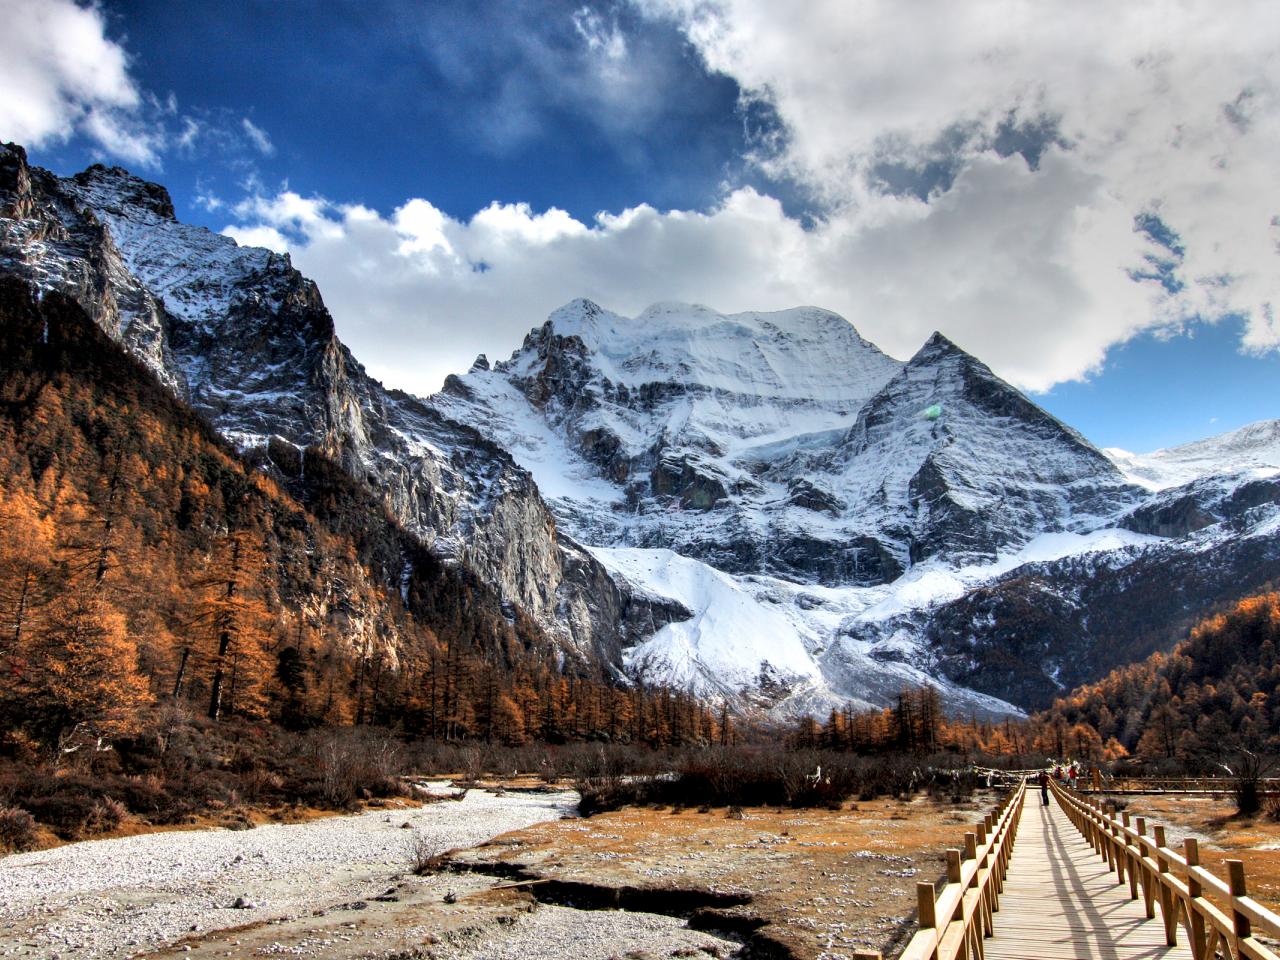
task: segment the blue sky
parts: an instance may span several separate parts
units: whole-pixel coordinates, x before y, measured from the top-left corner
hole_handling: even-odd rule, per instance
[[[249,2],[200,4],[133,1],[107,3],[109,29],[135,56],[133,71],[143,89],[174,94],[185,109],[235,122],[246,116],[268,133],[277,153],[247,157],[260,177],[272,185],[285,180],[306,191],[387,210],[421,194],[452,216],[467,217],[493,200],[529,202],[536,209],[558,206],[581,218],[646,202],[665,208],[701,206],[713,199],[722,180],[744,176],[745,124],[735,109],[738,88],[729,78],[708,76],[672,25],[648,24],[622,10],[619,25],[644,43],[660,66],[661,89],[645,91],[647,103],[613,124],[604,116],[609,106],[553,95],[557,71],[574,69],[581,38],[574,16],[582,4],[360,2],[356,3]],[[218,168],[216,156],[200,155],[194,163],[166,155],[164,167],[201,179],[206,187],[234,196],[238,170]]]
[[[887,351],[904,358],[937,327],[1098,444],[1146,451],[1280,415],[1280,331],[1272,307],[1280,192],[1269,169],[1280,140],[1276,27],[1264,5],[1241,4],[1232,18],[1193,5],[1133,4],[1128,26],[1109,17],[1105,3],[1052,12],[1014,0],[999,25],[944,4],[928,17],[891,3],[803,5],[748,0],[533,3],[300,2],[186,3],[110,0],[93,9],[64,0],[0,0],[7,22],[25,24],[0,59],[0,138],[24,141],[34,161],[66,174],[97,160],[120,163],[169,186],[182,218],[284,250],[319,283],[344,338],[378,377],[423,393],[480,351],[503,356],[557,304],[583,294],[630,316],[657,299],[694,300],[728,312],[812,303],[838,310]]]

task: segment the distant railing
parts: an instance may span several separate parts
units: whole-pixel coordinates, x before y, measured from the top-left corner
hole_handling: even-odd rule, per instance
[[[1020,779],[1015,789],[1007,795],[995,812],[989,814],[964,836],[964,848],[946,850],[947,876],[939,894],[933,883],[918,883],[918,928],[901,955],[902,960],[975,960],[983,955],[982,940],[993,935],[993,914],[999,911],[999,901],[1026,793],[1026,781]],[[856,958],[875,957],[879,954],[855,954]]]
[[[1039,774],[1042,768],[1017,769],[1003,769],[974,765],[971,769],[975,776],[981,779],[985,778],[992,784],[1004,784],[1015,785],[1024,778],[1034,780]]]
[[[1162,793],[1216,795],[1226,795],[1233,791],[1238,781],[1230,777],[1102,777],[1099,788],[1081,777],[1081,792],[1096,792],[1126,794],[1157,794]],[[1267,778],[1259,781],[1258,787],[1259,795],[1280,795],[1280,778]]]
[[[1176,945],[1178,925],[1184,927],[1195,960],[1208,960],[1220,956],[1233,960],[1277,960],[1277,954],[1255,938],[1255,930],[1271,938],[1280,938],[1280,917],[1248,896],[1244,867],[1241,860],[1227,860],[1228,879],[1226,883],[1200,865],[1198,841],[1187,837],[1182,856],[1166,846],[1164,825],[1152,825],[1152,836],[1147,835],[1148,822],[1142,817],[1131,818],[1127,811],[1117,815],[1112,804],[1105,810],[1098,801],[1052,783],[1053,792],[1069,819],[1117,874],[1117,884],[1128,882],[1131,900],[1143,899],[1147,918],[1153,918],[1158,903],[1168,946]]]

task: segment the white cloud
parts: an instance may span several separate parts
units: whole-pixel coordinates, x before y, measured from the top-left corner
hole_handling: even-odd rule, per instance
[[[249,227],[228,227],[222,232],[226,235],[232,237],[241,246],[263,247],[279,253],[285,253],[289,251],[289,240],[276,228],[264,225]]]
[[[581,295],[628,314],[664,298],[701,302],[725,311],[817,304],[843,313],[868,337],[903,358],[938,328],[1022,387],[1038,390],[1096,371],[1110,347],[1148,329],[1173,334],[1190,324],[1236,312],[1248,317],[1243,347],[1262,352],[1280,345],[1279,182],[1271,170],[1280,151],[1280,21],[1258,3],[1221,10],[1195,4],[1043,4],[1022,0],[983,4],[746,0],[635,0],[644,10],[677,22],[708,64],[775,109],[786,135],[757,159],[767,170],[811,188],[819,215],[803,222],[786,214],[778,200],[750,189],[731,190],[710,211],[659,211],[644,205],[579,222],[560,210],[494,203],[464,221],[447,216],[426,199],[411,199],[389,215],[284,191],[242,203],[232,235],[290,248],[299,267],[317,279],[345,338],[379,376],[420,393],[434,390],[446,373],[465,369],[476,352],[503,356],[554,307]],[[632,55],[616,24],[583,7],[573,20],[599,79]],[[908,171],[942,159],[949,170],[923,198],[910,190],[887,193],[881,175],[887,164]],[[1003,135],[1036,124],[1041,130],[1033,164],[993,148]],[[1175,251],[1134,227],[1137,215],[1154,215],[1176,233]]]
[[[589,7],[585,6],[575,11],[572,17],[572,23],[579,36],[586,44],[589,51],[603,60],[616,62],[625,60],[628,53],[626,41],[624,36],[616,23],[608,24],[600,14]]]
[[[1095,296],[1116,272],[1133,267],[1133,244],[1121,243],[1118,217],[1154,210],[1180,237],[1185,250],[1177,296],[1157,297],[1135,314],[1132,295],[1092,304],[1106,315],[1084,321],[1096,351],[1138,329],[1237,312],[1248,316],[1245,344],[1257,350],[1280,346],[1274,307],[1280,299],[1275,216],[1280,210],[1280,180],[1274,176],[1274,159],[1280,151],[1280,18],[1267,0],[1226,4],[1141,0],[1120,4],[1092,0],[1062,5],[1019,0],[976,3],[816,0],[632,0],[646,14],[675,20],[711,69],[733,77],[750,96],[772,105],[786,128],[781,147],[758,158],[767,170],[806,183],[837,216],[868,220],[883,208],[872,173],[885,160],[912,166],[937,155],[937,144],[963,130],[954,160],[961,169],[977,171],[1002,124],[1052,119],[1069,147],[1049,177],[1091,178],[1095,188],[1076,197],[1081,206],[1064,212],[1054,186],[1022,187],[1046,201],[1045,215],[1069,213],[1069,223],[1048,224],[1050,245],[989,264],[998,273],[1019,262],[1034,268],[1010,293],[1015,298],[1028,294],[1027,284],[1054,274],[1065,297]],[[1082,319],[1067,303],[1031,321],[1046,329]],[[1072,376],[1080,371],[1070,363],[1045,370],[1051,379]],[[930,285],[946,281],[922,261],[922,279]],[[1102,229],[1111,240],[1099,248],[1093,241]],[[926,218],[950,216],[943,203]]]
[[[65,140],[77,132],[87,135],[109,154],[145,166],[157,166],[163,136],[157,127],[142,118],[147,102],[131,78],[126,51],[106,37],[102,12],[95,6],[81,6],[70,0],[0,0],[0,21],[4,26],[0,47],[0,137],[36,147]]]
[[[275,147],[266,131],[252,122],[249,118],[245,117],[241,122],[242,129],[252,145],[257,151],[266,156],[272,156],[275,152]]]
[[[554,307],[583,295],[631,315],[657,300],[701,301],[722,310],[779,309],[807,302],[843,313],[867,336],[897,356],[908,356],[938,327],[1022,386],[1041,389],[1095,367],[1108,343],[1133,332],[1150,311],[1156,283],[1137,284],[1111,262],[1136,260],[1147,244],[1124,208],[1109,198],[1100,179],[1082,174],[1062,152],[1051,151],[1034,174],[1020,158],[984,157],[962,173],[951,190],[931,203],[883,197],[874,210],[841,211],[808,228],[785,213],[777,200],[748,188],[733,191],[711,212],[659,211],[644,205],[582,223],[557,209],[539,213],[522,204],[492,204],[464,222],[451,218],[423,198],[411,200],[389,215],[284,191],[274,197],[255,197],[236,208],[244,222],[224,231],[240,240],[279,249],[286,242],[297,266],[318,281],[343,337],[377,376],[418,393],[435,391],[446,374],[465,370],[478,352],[505,357]],[[1076,267],[1092,257],[1102,264],[1080,276]]]
[[[285,228],[312,238],[339,236],[341,232],[341,226],[333,222],[327,214],[329,203],[319,198],[304,198],[286,187],[273,198],[267,198],[256,193],[235,205],[234,212],[240,218],[253,220],[261,224]]]

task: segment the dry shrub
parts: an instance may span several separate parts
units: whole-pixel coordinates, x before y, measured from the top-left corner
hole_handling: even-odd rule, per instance
[[[1280,821],[1280,795],[1271,794],[1265,796],[1263,803],[1263,813],[1265,817],[1273,821]]]
[[[38,841],[38,835],[35,818],[28,811],[15,807],[0,807],[0,852],[10,853],[33,849]]]
[[[85,826],[86,833],[102,833],[109,832],[119,827],[128,815],[128,811],[124,804],[112,797],[104,796],[95,803]]]
[[[98,797],[79,790],[75,784],[40,796],[32,796],[24,799],[25,806],[36,819],[50,827],[59,838],[66,840],[80,839],[93,819]]]
[[[584,816],[628,805],[656,804],[687,807],[765,806],[799,808],[823,807],[836,809],[857,790],[873,767],[862,759],[843,754],[793,751],[777,746],[709,748],[690,753],[681,760],[673,773],[636,777],[598,777],[581,780],[577,785],[582,798],[579,809]]]
[[[697,748],[668,759],[665,769],[640,775],[615,766],[583,766],[591,772],[578,778],[575,784],[582,798],[578,812],[586,816],[630,805],[634,806],[820,808],[838,811],[850,799],[869,801],[881,796],[907,798],[922,790],[957,803],[971,796],[977,781],[948,756],[925,758],[905,754],[868,756],[825,750],[798,751],[779,744]]]
[[[315,732],[310,740],[311,753],[319,769],[319,795],[324,802],[334,807],[350,807],[362,796],[393,796],[402,793],[398,775],[402,770],[401,748],[398,742],[385,735],[365,730],[336,729]]]
[[[415,829],[405,840],[406,852],[411,870],[417,875],[424,875],[437,872],[443,867],[449,846],[442,840]]]

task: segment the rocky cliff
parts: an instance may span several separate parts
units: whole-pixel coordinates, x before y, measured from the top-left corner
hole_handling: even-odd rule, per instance
[[[161,382],[202,414],[243,452],[269,461],[271,441],[295,449],[316,447],[381,492],[393,518],[440,556],[467,565],[502,595],[562,639],[567,652],[581,659],[619,663],[619,650],[632,627],[615,619],[619,603],[601,567],[561,536],[530,475],[496,444],[413,397],[387,389],[367,375],[338,338],[317,287],[293,268],[288,258],[178,221],[166,190],[119,169],[96,166],[68,179],[29,165],[20,146],[0,146],[0,270],[75,298],[103,329],[149,367]],[[645,610],[644,622],[664,614]]]

